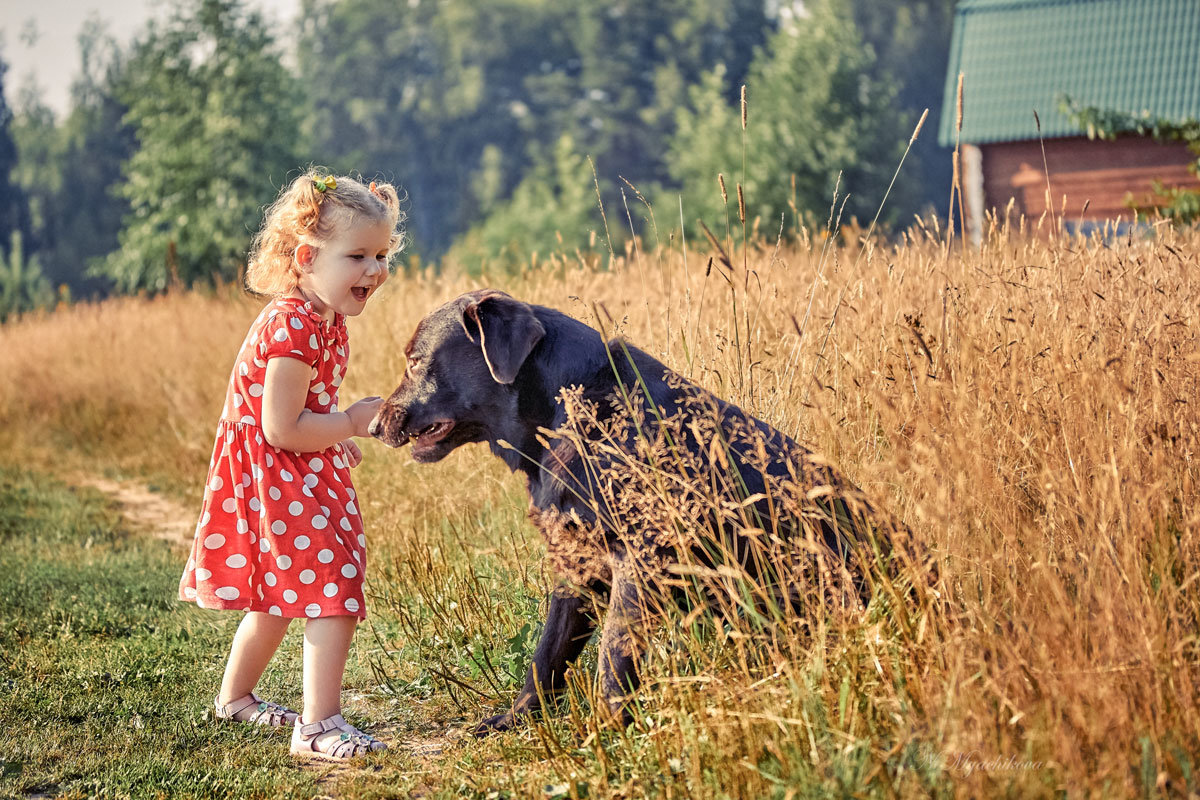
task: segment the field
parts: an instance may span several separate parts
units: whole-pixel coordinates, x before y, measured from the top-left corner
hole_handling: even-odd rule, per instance
[[[480,278],[400,270],[351,328],[352,364],[341,398],[390,393],[403,371],[403,345],[423,313],[460,292],[488,284],[564,311],[626,338],[822,453],[910,526],[939,562],[939,599],[874,604],[861,616],[811,609],[807,625],[787,623],[756,635],[737,626],[667,627],[655,637],[635,722],[625,731],[602,727],[590,710],[594,650],[590,648],[557,710],[528,729],[474,741],[463,731],[510,700],[520,685],[552,586],[521,482],[479,445],[426,467],[368,440],[356,477],[369,533],[368,618],[351,654],[347,715],[389,739],[393,749],[359,770],[312,771],[289,763],[285,739],[217,726],[206,716],[236,619],[172,601],[186,554],[84,483],[95,476],[144,484],[190,514],[197,504],[232,357],[260,303],[231,288],[108,301],[10,321],[0,329],[1,646],[6,689],[0,697],[1,794],[16,796],[371,796],[587,798],[1189,796],[1200,791],[1200,516],[1197,501],[1200,377],[1200,239],[1162,225],[1149,237],[1053,240],[993,221],[978,250],[919,225],[897,241],[801,233],[742,247],[739,233],[716,248],[668,234],[610,257],[550,254],[516,274]],[[279,701],[298,702],[298,627],[265,683]]]

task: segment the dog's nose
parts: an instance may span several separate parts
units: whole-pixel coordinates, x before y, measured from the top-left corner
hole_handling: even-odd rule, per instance
[[[406,410],[393,406],[389,406],[385,404],[379,410],[368,426],[368,434],[392,446],[398,446],[406,441],[407,437],[404,431],[407,415]],[[392,437],[399,441],[389,441],[389,430]]]

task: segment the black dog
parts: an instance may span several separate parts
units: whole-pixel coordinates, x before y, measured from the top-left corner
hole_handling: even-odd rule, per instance
[[[407,346],[408,372],[370,426],[371,434],[393,447],[412,441],[415,460],[434,463],[462,444],[487,441],[493,453],[527,476],[532,518],[546,538],[552,566],[567,582],[552,594],[546,624],[522,690],[509,711],[481,722],[477,733],[507,729],[564,685],[568,665],[579,655],[599,622],[595,599],[609,598],[599,652],[599,686],[613,713],[625,716],[625,701],[638,684],[639,628],[664,600],[677,602],[699,586],[700,601],[736,612],[747,585],[755,588],[755,606],[794,609],[807,586],[842,597],[864,597],[871,570],[899,528],[876,513],[852,484],[785,435],[682,378],[645,353],[617,339],[606,343],[596,330],[553,309],[525,304],[493,289],[464,294],[424,317]]]

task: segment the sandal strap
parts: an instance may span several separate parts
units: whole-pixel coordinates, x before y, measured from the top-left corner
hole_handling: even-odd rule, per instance
[[[255,692],[251,692],[224,705],[219,703],[219,696],[214,700],[215,716],[219,719],[237,720],[237,715],[257,706],[243,722],[255,724],[264,724],[274,727],[280,727],[291,724],[300,716],[297,712],[280,704],[262,700]]]
[[[268,725],[279,727],[289,721],[286,717],[290,714],[295,715],[296,712],[286,707],[276,703],[268,701],[259,701],[257,710],[251,715],[248,721],[253,723],[257,723],[266,715]]]
[[[298,724],[300,736],[305,745],[314,751],[318,751],[318,743],[324,733],[340,732],[337,739],[328,738],[320,742],[326,754],[339,759],[344,759],[373,751],[376,744],[383,744],[378,739],[352,726],[344,720],[341,713],[312,723]]]
[[[333,744],[331,754],[339,758],[353,757],[362,753],[372,752],[373,745],[379,741],[373,737],[360,731],[352,733],[342,733],[340,741]]]
[[[217,712],[217,716],[230,719],[234,719],[235,715],[255,704],[259,704],[261,701],[252,691],[245,696],[236,699],[227,704],[222,705],[219,701],[219,694],[214,702]]]
[[[300,725],[300,732],[301,736],[307,739],[316,737],[323,733],[334,730],[344,730],[350,727],[341,714],[337,714],[330,717],[310,723],[305,723]]]

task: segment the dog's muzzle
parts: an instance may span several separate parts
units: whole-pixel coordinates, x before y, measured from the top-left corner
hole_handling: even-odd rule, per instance
[[[392,447],[399,447],[408,442],[409,436],[404,430],[407,414],[403,409],[385,404],[379,411],[368,427],[368,433],[373,437]]]

